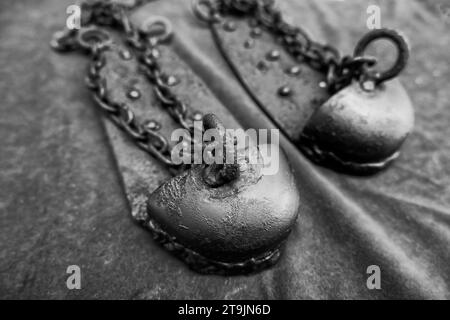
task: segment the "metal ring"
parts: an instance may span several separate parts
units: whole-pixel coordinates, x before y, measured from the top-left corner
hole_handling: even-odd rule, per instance
[[[385,71],[377,72],[377,75],[375,81],[377,84],[393,78],[397,76],[405,67],[408,61],[409,57],[409,49],[406,41],[404,37],[394,30],[388,29],[377,29],[367,33],[357,44],[354,51],[354,57],[360,57],[364,56],[364,52],[368,45],[375,40],[380,39],[387,39],[392,41],[396,47],[397,51],[397,59],[393,66],[389,69]]]
[[[78,42],[80,46],[84,49],[89,50],[93,50],[94,47],[99,45],[103,47],[111,44],[112,40],[109,34],[105,31],[96,27],[89,27],[79,31],[78,36]]]
[[[171,23],[166,17],[160,16],[150,16],[142,23],[139,29],[140,32],[145,35],[152,38],[156,38],[158,42],[163,42],[169,40],[173,33],[173,28]],[[157,32],[155,33],[155,26],[161,27],[161,33]]]
[[[220,22],[220,18],[215,10],[211,1],[209,0],[193,0],[191,4],[192,10],[195,16],[200,20],[209,23],[213,23]]]

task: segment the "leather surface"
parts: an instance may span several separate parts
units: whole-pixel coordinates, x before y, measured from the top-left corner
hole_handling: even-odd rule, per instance
[[[311,164],[283,137],[281,142],[295,172],[302,200],[300,215],[280,262],[272,269],[252,276],[230,277],[197,275],[153,242],[149,234],[133,222],[120,173],[101,119],[83,82],[87,60],[77,54],[59,55],[50,50],[48,42],[53,32],[63,25],[68,1],[45,0],[41,1],[17,1],[0,4],[0,86],[3,97],[1,104],[0,147],[0,298],[67,298],[208,299],[231,298],[244,299],[263,298],[276,299],[361,298],[374,299],[397,298],[449,298],[450,270],[450,205],[449,133],[448,48],[450,40],[444,14],[435,1],[412,1],[380,2],[383,25],[402,29],[409,38],[412,49],[411,61],[401,80],[409,92],[416,109],[416,127],[403,148],[401,157],[387,170],[373,177],[357,178],[338,174]],[[170,0],[151,4],[136,13],[134,19],[141,19],[150,11],[171,18],[177,34],[176,53],[213,92],[217,105],[225,106],[243,127],[273,127],[252,102],[236,81],[216,50],[207,30],[190,15],[188,1]],[[365,26],[367,3],[362,1],[327,2],[311,1],[283,1],[281,5],[297,24],[304,26],[316,37],[349,52],[357,39],[367,30]],[[66,267],[72,264],[80,265],[82,272],[82,290],[69,291],[66,287]],[[366,268],[375,264],[381,267],[382,290],[368,290]],[[153,178],[144,183],[157,187],[167,176],[156,162],[149,159],[148,175]]]

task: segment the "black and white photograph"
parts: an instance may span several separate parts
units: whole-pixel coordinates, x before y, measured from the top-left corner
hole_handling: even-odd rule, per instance
[[[163,308],[164,314],[189,319],[248,317],[271,319],[283,309],[277,300],[450,300],[450,0],[0,0],[0,261],[0,300],[172,300]]]

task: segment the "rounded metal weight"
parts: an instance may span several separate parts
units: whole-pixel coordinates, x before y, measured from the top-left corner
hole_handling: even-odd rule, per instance
[[[410,100],[405,90],[398,80],[394,79],[376,86],[373,91],[365,91],[357,81],[336,93],[319,108],[309,121],[302,133],[299,147],[314,160],[319,163],[347,173],[364,174],[370,174],[384,168],[398,156],[400,147],[413,128],[414,120],[414,111]]]
[[[251,273],[271,266],[278,260],[281,246],[287,237],[297,218],[299,206],[299,195],[288,164],[284,156],[280,152],[279,171],[273,175],[262,175],[258,173],[260,165],[241,163],[241,172],[237,179],[220,187],[214,188],[207,184],[203,177],[205,165],[199,165],[168,181],[151,194],[147,202],[148,226],[158,234],[157,240],[183,260],[193,269],[201,273],[233,274]]]

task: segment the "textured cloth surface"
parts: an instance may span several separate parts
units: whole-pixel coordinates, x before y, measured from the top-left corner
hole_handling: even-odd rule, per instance
[[[70,298],[207,299],[233,298],[242,299],[267,298],[273,299],[330,298],[450,298],[450,170],[447,164],[450,159],[450,131],[448,50],[450,42],[448,18],[445,7],[434,1],[380,1],[382,25],[401,29],[409,38],[412,51],[410,65],[400,78],[410,94],[416,110],[416,126],[403,148],[401,157],[387,170],[375,176],[360,178],[346,176],[312,165],[284,138],[281,143],[295,171],[302,199],[300,214],[281,260],[274,268],[252,276],[227,277],[199,275],[191,271],[152,241],[148,233],[133,222],[123,188],[123,182],[102,123],[83,81],[87,59],[78,55],[57,55],[47,46],[52,33],[64,24],[66,8],[70,1],[44,0],[0,2],[0,89],[2,93],[0,136],[0,298]],[[204,27],[198,24],[189,11],[189,1],[177,0],[154,3],[134,15],[136,21],[150,9],[170,18],[182,43],[178,49],[185,62],[196,72],[244,127],[272,127],[236,82],[215,48]],[[366,31],[367,1],[282,1],[281,6],[295,24],[306,26],[313,36],[349,52],[357,39]],[[70,291],[66,287],[66,267],[73,264],[80,265],[82,272],[82,289]],[[366,268],[370,265],[380,265],[382,290],[368,290]],[[158,186],[165,178],[156,164],[153,185]]]

